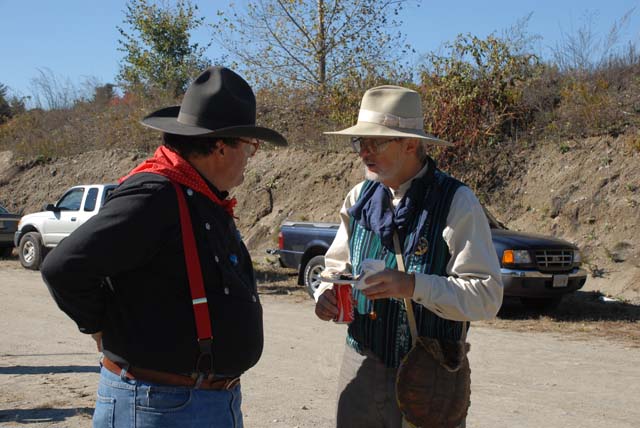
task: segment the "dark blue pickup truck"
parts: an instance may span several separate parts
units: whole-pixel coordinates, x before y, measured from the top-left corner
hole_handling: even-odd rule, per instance
[[[581,258],[579,249],[575,245],[560,239],[534,234],[511,231],[493,217],[489,212],[485,211],[491,228],[493,243],[500,261],[505,297],[518,297],[526,307],[536,310],[547,310],[556,306],[564,295],[582,288],[586,281],[586,271],[581,268]],[[320,274],[324,268],[324,255],[331,244],[338,229],[338,224],[286,221],[281,225],[278,244],[279,248],[267,251],[272,254],[278,254],[281,266],[298,269],[298,283],[306,287],[311,296],[320,284]]]

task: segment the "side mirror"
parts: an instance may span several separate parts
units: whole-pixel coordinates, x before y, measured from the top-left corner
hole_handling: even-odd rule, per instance
[[[43,208],[44,211],[58,211],[54,204],[49,203],[44,205]]]

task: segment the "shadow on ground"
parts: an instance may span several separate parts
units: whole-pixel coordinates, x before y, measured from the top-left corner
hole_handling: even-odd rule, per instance
[[[300,286],[276,285],[262,285],[258,284],[258,294],[284,295],[306,293]]]
[[[0,410],[0,422],[11,422],[25,424],[55,422],[59,423],[63,422],[68,418],[80,415],[93,416],[94,408],[82,407],[80,408],[59,409],[53,408],[19,409],[5,410]]]
[[[77,366],[73,365],[69,366],[26,366],[18,365],[16,366],[0,367],[0,375],[24,375],[47,374],[74,373],[99,373],[100,370],[98,366]]]
[[[592,291],[588,292],[578,291],[563,298],[558,306],[545,310],[534,310],[526,307],[514,299],[506,299],[498,315],[502,319],[520,320],[527,319],[533,319],[545,316],[557,321],[567,321],[571,322],[582,321],[622,321],[635,322],[640,321],[640,306],[620,301],[608,299],[601,293]]]
[[[14,260],[18,261],[19,260],[17,252],[15,251],[18,251],[14,248],[11,254],[7,256],[8,255],[0,255],[0,260]]]

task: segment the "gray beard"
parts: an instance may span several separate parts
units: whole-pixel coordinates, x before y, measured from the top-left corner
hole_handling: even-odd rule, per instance
[[[380,182],[381,180],[379,174],[372,172],[365,166],[364,167],[364,171],[365,179],[377,182]]]

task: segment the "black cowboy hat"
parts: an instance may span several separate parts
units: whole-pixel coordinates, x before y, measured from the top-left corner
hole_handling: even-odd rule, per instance
[[[186,91],[181,105],[168,107],[156,111],[144,118],[141,122],[145,126],[168,133],[196,137],[205,137],[256,138],[276,145],[283,146],[287,145],[286,139],[279,133],[271,129],[255,125],[256,119],[256,102],[254,93],[248,83],[240,76],[228,68],[215,66],[207,69],[199,75]]]

